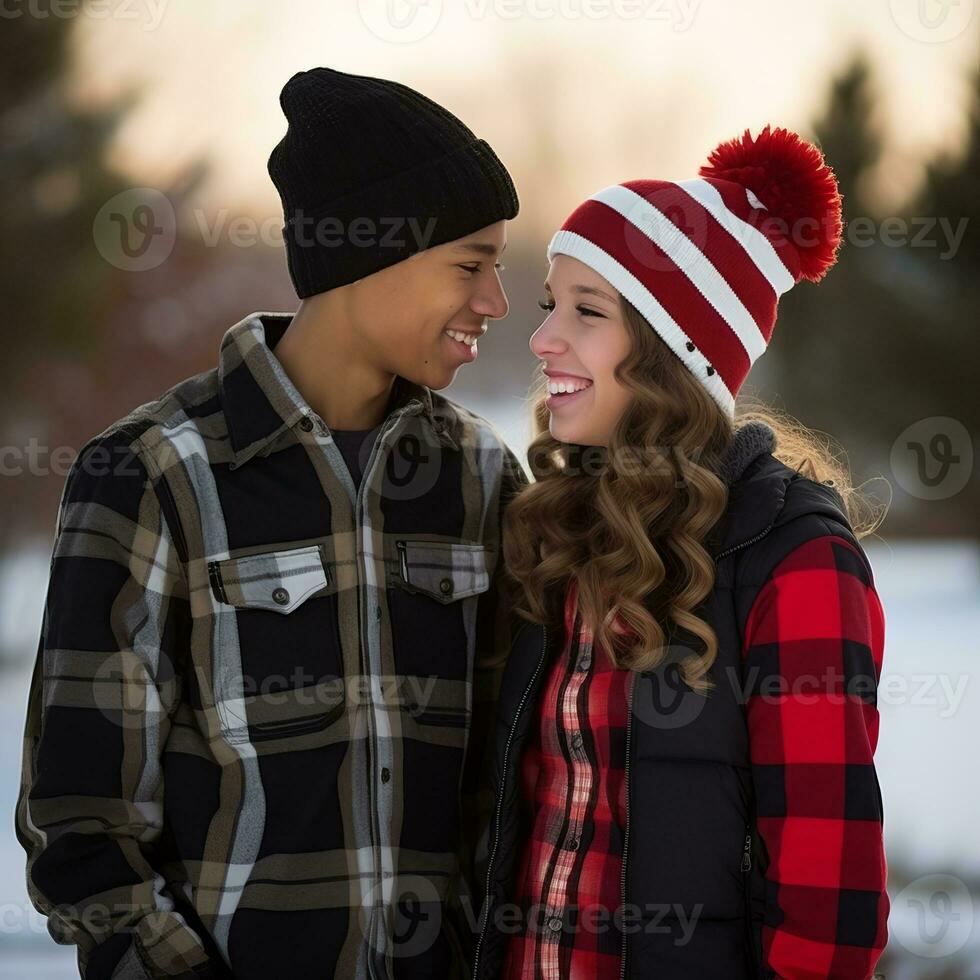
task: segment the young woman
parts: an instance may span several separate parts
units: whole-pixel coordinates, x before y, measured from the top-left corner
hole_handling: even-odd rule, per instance
[[[475,955],[475,978],[635,978],[723,980],[748,977],[869,978],[885,944],[888,907],[881,799],[873,759],[877,738],[876,687],[882,664],[884,619],[860,538],[874,529],[878,517],[850,485],[847,470],[804,427],[759,405],[735,413],[734,397],[773,333],[778,297],[801,279],[819,281],[835,261],[842,230],[838,183],[817,148],[790,131],[767,128],[719,145],[692,181],[637,180],[604,189],[577,208],[550,242],[544,321],[530,340],[543,376],[529,461],[537,481],[521,491],[507,509],[504,556],[522,620],[505,666],[498,704],[491,779],[496,796],[483,869],[486,888]]]

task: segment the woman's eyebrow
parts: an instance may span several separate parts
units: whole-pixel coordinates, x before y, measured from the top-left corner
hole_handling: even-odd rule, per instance
[[[611,302],[615,302],[614,298],[599,288],[582,285],[577,285],[572,287],[574,292],[599,296]]]
[[[595,287],[578,284],[571,287],[573,292],[583,294],[595,295],[605,299],[612,303],[617,302],[614,298],[602,290]],[[547,292],[551,293],[552,289],[546,280],[543,285]]]

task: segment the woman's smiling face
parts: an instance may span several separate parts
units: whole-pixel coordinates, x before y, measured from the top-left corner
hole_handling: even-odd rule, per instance
[[[630,353],[632,341],[623,313],[619,294],[606,279],[577,259],[564,255],[555,255],[544,285],[548,299],[540,304],[549,314],[529,340],[530,349],[540,359],[551,383],[549,389],[550,433],[557,441],[583,445],[608,446],[613,431],[632,399],[632,393],[614,377],[614,368]],[[554,394],[556,384],[566,392]]]

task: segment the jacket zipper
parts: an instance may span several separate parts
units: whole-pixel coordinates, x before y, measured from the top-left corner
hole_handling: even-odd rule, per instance
[[[750,874],[752,866],[752,859],[751,852],[752,844],[751,823],[747,822],[745,828],[746,832],[744,841],[741,868],[744,900],[745,940],[750,969],[750,976],[754,978],[757,972],[751,915],[750,886]]]
[[[228,604],[227,596],[226,596],[220,571],[220,566],[217,561],[208,561],[207,566],[210,582],[215,593],[220,602]]]
[[[768,533],[774,527],[774,521],[761,532],[753,537],[737,544],[716,555],[714,561],[716,562],[727,555],[760,539]]]
[[[630,791],[629,774],[632,725],[632,696],[635,683],[635,672],[631,672],[627,695],[627,722],[624,775],[625,809],[625,821],[623,851],[621,870],[621,892],[623,915],[626,915],[626,895],[628,846],[630,825]],[[624,930],[622,938],[621,967],[621,980],[625,980],[627,961],[627,944],[628,930]]]
[[[409,580],[407,562],[406,542],[402,540],[396,541],[396,546],[399,553],[400,563],[400,569],[403,580],[407,583]]]
[[[631,678],[628,715],[624,774],[626,807],[626,826],[624,832],[624,843],[621,876],[621,892],[625,916],[629,826],[629,807],[630,791],[629,776],[630,746],[632,727],[631,695],[635,677]],[[715,563],[723,557],[762,538],[773,528],[774,522],[754,536],[729,548],[715,556]],[[627,938],[628,932],[624,931],[622,942],[621,967],[621,980],[625,980],[627,963]],[[742,866],[744,871],[747,859],[751,868],[750,848],[751,844],[751,836],[747,831],[747,847],[743,853]],[[754,950],[750,945],[749,954],[754,964]]]
[[[521,716],[529,694],[546,659],[547,643],[547,627],[543,626],[543,640],[541,654],[531,679],[525,688],[505,745],[498,796],[495,811],[493,847],[491,851],[487,869],[486,892],[484,903],[486,914],[475,949],[473,971],[474,980],[479,976],[478,969],[481,950],[490,916],[490,900],[493,877],[493,870],[499,843],[503,796],[506,785],[506,777],[511,745]]]
[[[744,919],[744,925],[746,949],[750,970],[750,976],[754,978],[757,972],[753,934],[751,924],[750,875],[752,864],[751,848],[752,844],[751,822],[747,822],[745,828],[746,833],[744,841],[741,865],[741,870],[743,889]],[[727,555],[759,540],[767,534],[774,527],[774,521],[762,531],[753,537],[735,545],[716,556],[715,562]]]

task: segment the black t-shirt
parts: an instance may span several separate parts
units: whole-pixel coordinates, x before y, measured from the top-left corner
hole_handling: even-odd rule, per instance
[[[363,468],[369,460],[371,453],[371,448],[381,427],[380,426],[367,430],[331,430],[331,434],[343,456],[348,469],[354,482],[355,486],[359,486],[363,475]]]

